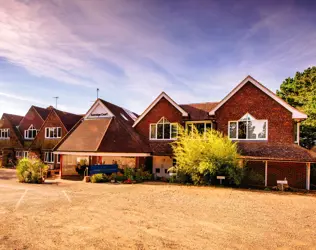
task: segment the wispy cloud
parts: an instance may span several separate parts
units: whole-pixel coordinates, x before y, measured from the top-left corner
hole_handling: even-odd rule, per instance
[[[64,96],[64,107],[72,109],[74,102],[86,103],[87,108],[92,98],[85,93],[92,93],[91,89],[99,87],[103,98],[136,111],[141,112],[156,95],[165,90],[179,102],[215,101],[222,98],[230,89],[247,75],[251,74],[272,89],[276,89],[283,79],[296,71],[315,63],[316,32],[314,28],[315,16],[309,7],[286,1],[271,2],[267,1],[259,5],[250,1],[225,4],[221,1],[172,1],[168,2],[154,1],[71,0],[67,1],[57,0],[46,1],[34,0],[27,1],[7,0],[0,5],[0,59],[25,69],[38,80],[28,85],[36,86],[42,97],[53,91],[49,88],[58,88]],[[28,92],[25,97],[20,91],[11,96],[3,94],[12,92],[13,87],[3,86],[1,96],[25,102],[40,103],[38,93]],[[58,86],[47,85],[47,78],[53,79]]]

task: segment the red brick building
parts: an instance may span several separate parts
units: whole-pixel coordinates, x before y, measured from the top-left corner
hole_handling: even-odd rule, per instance
[[[89,165],[99,165],[118,164],[119,168],[130,167],[139,167],[144,163],[145,157],[150,156],[150,149],[147,144],[141,137],[132,127],[134,121],[137,117],[136,114],[126,109],[100,99],[98,98],[83,118],[76,126],[55,148],[55,154],[60,154],[60,173],[61,177],[77,175],[76,168],[77,164],[84,161]]]
[[[194,126],[201,132],[208,128],[216,129],[238,143],[240,158],[247,162],[248,168],[263,176],[263,183],[247,183],[249,184],[271,186],[276,185],[277,180],[287,179],[290,186],[310,189],[310,164],[316,161],[316,154],[301,147],[298,144],[300,122],[307,118],[307,115],[292,107],[254,79],[248,76],[219,103],[206,103],[178,105],[163,91],[135,122],[132,127],[147,141],[150,146],[153,159],[153,172],[158,176],[168,176],[167,169],[173,165],[171,142],[176,139],[178,123],[187,128]]]
[[[42,160],[49,165],[51,172],[55,172],[59,175],[60,163],[60,155],[53,155],[53,149],[72,128],[82,119],[82,115],[78,115],[58,110],[52,107],[48,107],[49,113],[47,117],[41,126],[32,142],[29,147],[29,151],[31,155],[39,157]]]
[[[14,166],[14,162],[15,148],[22,148],[23,146],[23,140],[18,129],[19,124],[23,118],[24,117],[20,116],[9,114],[4,113],[0,121],[0,166]]]

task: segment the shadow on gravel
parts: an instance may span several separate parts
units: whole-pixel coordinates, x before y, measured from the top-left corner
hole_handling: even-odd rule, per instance
[[[0,180],[16,180],[17,178],[16,174],[16,170],[14,169],[12,169],[0,168]]]

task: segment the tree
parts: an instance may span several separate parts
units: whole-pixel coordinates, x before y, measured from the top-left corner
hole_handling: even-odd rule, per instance
[[[315,145],[316,137],[316,66],[304,70],[301,74],[301,72],[297,72],[293,78],[289,77],[283,81],[280,87],[280,91],[277,91],[277,95],[287,102],[292,106],[302,111],[308,115],[308,119],[307,119],[301,123],[301,133],[300,144],[306,148],[310,148]]]
[[[172,143],[172,146],[176,161],[176,166],[169,171],[176,171],[178,175],[186,175],[190,177],[194,184],[207,184],[211,178],[217,175],[224,175],[228,177],[228,179],[233,180],[235,184],[239,185],[241,182],[243,173],[243,169],[238,158],[237,147],[236,143],[233,143],[230,139],[219,132],[214,130],[208,130],[204,133],[199,133],[197,129],[194,127],[191,133],[181,127],[179,129],[179,136],[178,140]]]

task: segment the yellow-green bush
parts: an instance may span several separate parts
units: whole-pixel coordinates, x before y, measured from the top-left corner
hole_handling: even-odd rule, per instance
[[[240,185],[243,175],[243,170],[238,159],[237,146],[230,139],[219,132],[214,130],[208,130],[201,135],[195,127],[189,132],[181,127],[179,129],[179,138],[172,145],[176,161],[176,166],[168,170],[171,171],[175,171],[178,175],[187,176],[191,179],[194,184],[207,184],[211,178],[217,175],[225,175],[236,184]]]
[[[37,159],[32,159],[24,158],[26,159],[21,159],[18,163],[17,168],[16,166],[17,174],[18,178],[20,182],[31,183],[43,183],[45,177],[47,176],[48,166],[44,164],[41,160]]]

